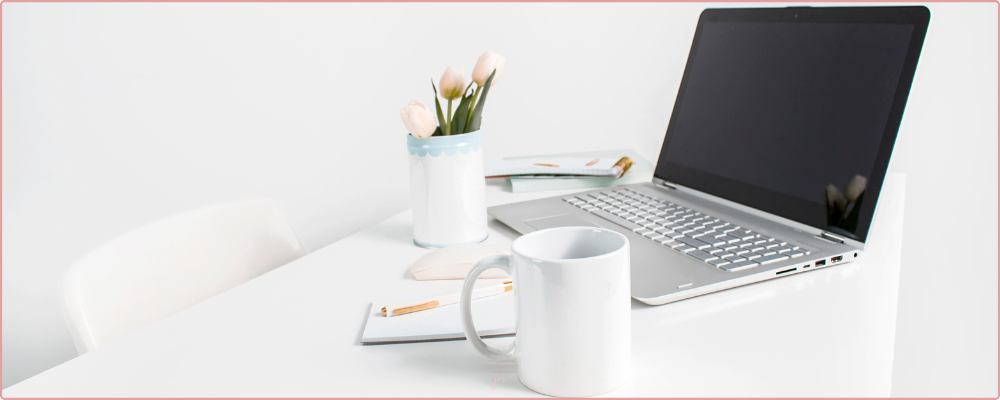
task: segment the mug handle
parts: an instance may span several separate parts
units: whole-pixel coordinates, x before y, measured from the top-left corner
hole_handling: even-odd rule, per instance
[[[471,309],[471,297],[474,285],[482,273],[491,268],[498,268],[511,275],[510,262],[510,255],[498,255],[483,259],[476,263],[470,271],[464,283],[460,298],[461,314],[463,329],[467,338],[479,353],[489,360],[499,362],[514,362],[514,342],[502,349],[490,347],[480,338],[474,325]]]

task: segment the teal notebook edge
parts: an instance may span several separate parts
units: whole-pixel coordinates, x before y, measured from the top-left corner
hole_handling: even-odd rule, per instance
[[[651,181],[655,167],[632,149],[620,149],[618,150],[607,150],[588,152],[538,155],[504,158],[508,160],[541,157],[630,157],[633,161],[633,166],[620,178],[596,178],[592,177],[580,178],[524,178],[512,177],[508,179],[511,191],[517,193],[556,190],[581,189],[606,187]]]

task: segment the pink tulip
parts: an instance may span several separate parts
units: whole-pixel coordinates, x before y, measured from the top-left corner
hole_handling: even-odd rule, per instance
[[[491,87],[497,84],[505,64],[505,57],[498,54],[492,51],[488,51],[480,56],[472,73],[472,78],[479,87],[483,87],[490,75],[495,68],[496,72],[491,83]]]
[[[865,190],[867,183],[867,179],[859,175],[855,175],[850,181],[845,189],[844,193],[846,198],[850,202],[856,202]]]
[[[423,103],[412,99],[400,112],[403,122],[409,132],[414,136],[421,138],[429,137],[433,134],[437,127],[437,123],[433,113],[431,113]]]

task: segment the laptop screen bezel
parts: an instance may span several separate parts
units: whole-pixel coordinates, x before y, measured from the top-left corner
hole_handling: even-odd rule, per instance
[[[761,187],[671,163],[666,159],[678,113],[684,100],[684,95],[704,24],[708,22],[823,23],[892,24],[913,24],[913,29],[896,92],[890,110],[889,116],[866,191],[866,200],[860,210],[855,240],[864,243],[867,237],[900,125],[930,18],[930,12],[925,6],[910,7],[844,7],[822,8],[801,7],[740,9],[707,9],[701,14],[661,150],[654,175],[658,179],[677,184],[823,230],[828,229],[809,222],[815,209],[815,204],[799,198]]]

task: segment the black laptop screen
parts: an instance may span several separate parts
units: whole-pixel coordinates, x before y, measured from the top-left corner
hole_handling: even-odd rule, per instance
[[[915,27],[912,23],[880,23],[707,21],[703,17],[698,30],[658,164],[656,176],[864,242],[898,126],[903,106],[896,101],[902,83],[908,92],[913,73],[905,71]]]

